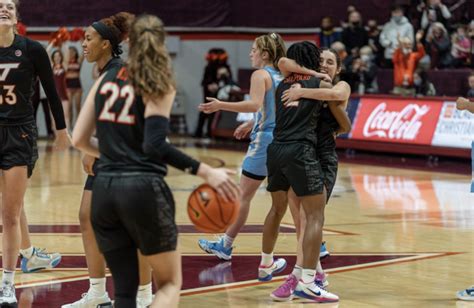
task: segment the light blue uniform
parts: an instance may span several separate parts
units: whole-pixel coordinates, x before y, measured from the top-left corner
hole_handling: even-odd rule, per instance
[[[263,177],[267,177],[267,169],[266,165],[267,155],[267,148],[273,139],[273,132],[275,125],[275,95],[276,89],[283,78],[279,71],[274,68],[266,66],[267,67],[262,68],[270,74],[272,81],[272,88],[267,91],[266,92],[263,105],[260,110],[254,113],[254,121],[255,123],[250,136],[250,142],[247,153],[244,159],[242,167],[243,171],[255,175]]]

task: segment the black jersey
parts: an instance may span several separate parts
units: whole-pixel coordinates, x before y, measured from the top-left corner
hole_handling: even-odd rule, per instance
[[[34,111],[32,100],[35,91],[34,87],[37,79],[39,77],[49,101],[56,124],[57,129],[61,129],[65,128],[64,116],[61,102],[59,98],[55,86],[51,66],[48,55],[40,43],[16,34],[12,46],[4,48],[0,48],[0,125],[18,125],[34,121]]]
[[[334,135],[337,131],[339,129],[339,125],[337,121],[329,108],[328,103],[324,102],[322,106],[320,113],[320,117],[318,123],[316,131],[317,135],[317,144],[318,148],[326,148],[329,150],[334,150],[336,143],[335,145]]]
[[[283,143],[288,142],[302,142],[306,141],[316,145],[317,139],[316,129],[322,102],[303,98],[300,99],[298,107],[285,107],[281,99],[282,93],[296,83],[300,83],[303,88],[319,88],[320,83],[320,79],[310,76],[294,74],[282,80],[276,91],[276,125],[273,134],[274,141]]]
[[[99,165],[100,173],[105,172],[156,172],[166,176],[167,168],[165,164],[154,159],[145,154],[142,148],[144,136],[144,125],[145,121],[144,116],[145,107],[141,96],[135,96],[133,88],[129,82],[127,72],[125,66],[116,66],[107,70],[103,79],[99,85],[95,99],[96,123],[96,134],[99,141],[100,160]]]

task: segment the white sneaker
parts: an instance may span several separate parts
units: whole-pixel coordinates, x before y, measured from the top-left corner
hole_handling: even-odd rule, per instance
[[[260,265],[258,271],[258,280],[261,281],[270,281],[273,277],[273,275],[282,272],[286,267],[287,263],[285,259],[281,258],[280,258],[273,262],[271,266],[267,267]]]
[[[457,292],[457,294],[456,294],[458,299],[468,301],[474,301],[474,286],[471,286],[470,288]]]
[[[97,297],[93,297],[89,294],[91,293],[86,293],[82,294],[82,298],[79,300],[73,303],[60,306],[63,308],[88,308],[107,307],[112,306],[112,303],[110,298],[109,297],[107,292],[105,292],[103,296]]]
[[[137,297],[136,300],[136,307],[139,308],[148,308],[152,304],[153,298],[154,297],[146,298],[141,298]]]
[[[43,249],[39,249],[35,247],[32,255],[29,259],[23,256],[21,258],[21,268],[24,273],[28,273],[35,272],[40,270],[54,268],[60,263],[61,259],[61,255],[58,253],[48,253]]]
[[[327,291],[323,289],[316,285],[314,281],[307,284],[300,280],[294,292],[294,295],[301,298],[309,299],[316,302],[321,303],[336,302],[340,301],[338,296]]]
[[[15,293],[15,289],[13,285],[8,283],[4,283],[0,292],[0,306],[3,307],[10,307],[8,306],[16,307],[17,303],[17,301]]]

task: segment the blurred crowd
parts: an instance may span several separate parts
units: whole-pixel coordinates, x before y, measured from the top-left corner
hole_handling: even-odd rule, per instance
[[[430,69],[448,69],[473,67],[473,58],[474,20],[455,19],[452,10],[458,9],[454,6],[449,7],[440,0],[419,0],[407,6],[397,5],[392,6],[390,20],[380,26],[375,19],[364,21],[362,13],[354,6],[348,6],[347,11],[347,20],[341,21],[342,32],[336,29],[336,23],[332,17],[328,16],[322,19],[321,23],[320,46],[334,48],[343,60],[344,67],[342,76],[351,86],[353,92],[361,94],[368,93],[378,93],[377,68],[394,68],[394,82],[392,94],[426,96],[436,95],[436,90],[434,86],[427,78],[426,71]]]

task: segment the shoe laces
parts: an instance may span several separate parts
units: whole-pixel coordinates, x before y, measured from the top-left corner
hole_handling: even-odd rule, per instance
[[[285,280],[285,282],[278,288],[281,289],[288,292],[288,291],[291,292],[294,290],[295,280],[297,283],[297,278],[293,275],[289,275]]]
[[[33,254],[39,257],[48,258],[52,257],[51,256],[51,254],[46,252],[46,249],[44,248],[35,248],[35,253]]]
[[[11,297],[15,294],[13,285],[9,284],[4,284],[2,287],[2,293],[4,297]]]

